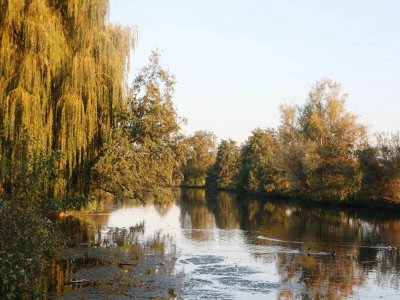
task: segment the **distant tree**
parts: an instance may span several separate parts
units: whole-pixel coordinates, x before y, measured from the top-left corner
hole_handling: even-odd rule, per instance
[[[148,160],[150,160],[153,166],[149,169],[153,171],[158,183],[163,182],[164,186],[178,185],[182,182],[183,178],[180,168],[185,159],[187,151],[183,136],[180,131],[181,127],[186,121],[178,116],[172,100],[174,95],[175,77],[169,72],[160,66],[160,55],[158,51],[153,51],[150,57],[148,65],[142,69],[136,78],[131,89],[128,101],[128,113],[129,119],[124,123],[125,127],[128,131],[133,142],[137,147],[141,145],[146,148],[149,154]]]
[[[298,127],[298,107],[293,105],[284,104],[280,106],[281,123],[278,127],[278,132],[279,138],[282,143],[286,145],[293,145],[300,142],[300,136]]]
[[[284,173],[277,167],[276,161],[277,154],[280,150],[281,146],[279,143],[275,130],[271,129],[264,129],[257,128],[252,133],[243,146],[241,152],[241,156],[238,187],[248,191],[267,192],[271,193],[286,190],[288,182]]]
[[[235,141],[230,139],[228,140],[222,140],[218,147],[215,164],[212,167],[207,177],[207,186],[212,188],[221,189],[236,189],[237,185],[237,180],[239,169],[240,149]]]
[[[381,133],[376,135],[376,145],[366,147],[358,152],[358,157],[361,171],[363,175],[361,189],[357,198],[363,199],[392,201],[396,202],[400,201],[400,134],[387,134]]]
[[[179,184],[184,176],[180,172],[180,166],[185,156],[185,149],[180,129],[181,120],[178,116],[172,102],[175,80],[171,74],[160,66],[159,61],[160,56],[158,52],[153,52],[150,57],[149,64],[140,71],[135,80],[128,96],[125,110],[121,110],[118,118],[119,124],[115,129],[111,138],[106,145],[105,151],[93,169],[94,181],[93,187],[99,187],[114,194],[122,196],[142,198],[147,194],[151,193],[158,196],[163,188]]]
[[[281,124],[278,128],[278,133],[279,143],[281,146],[281,151],[277,152],[275,160],[277,168],[286,176],[288,181],[287,184],[288,189],[292,195],[306,194],[310,192],[312,184],[312,175],[320,165],[320,158],[316,150],[316,144],[312,141],[306,139],[300,131],[299,120],[299,112],[301,108],[293,105],[283,105],[280,107],[281,117]]]
[[[325,147],[332,151],[325,154],[330,155],[334,150],[340,155],[345,156],[351,154],[366,142],[366,127],[358,123],[357,116],[347,111],[345,107],[345,102],[348,96],[342,93],[340,84],[329,79],[323,79],[315,84],[311,90],[304,106],[299,109],[299,117],[298,121],[300,134],[306,139],[316,143],[320,146],[321,155]]]
[[[360,187],[361,177],[358,166],[356,151],[362,148],[366,142],[366,128],[357,122],[357,116],[348,112],[345,108],[346,95],[341,92],[340,84],[328,79],[324,79],[316,83],[310,92],[305,104],[300,107],[283,107],[282,112],[282,124],[280,128],[280,136],[285,146],[286,160],[286,170],[291,177],[294,187],[310,197],[321,199],[344,199],[354,196]]]
[[[204,187],[206,182],[206,178],[209,171],[215,162],[216,156],[216,137],[214,133],[206,131],[196,131],[193,135],[189,136],[186,140],[186,144],[188,153],[187,154],[186,163],[182,167],[182,172],[184,176],[184,180],[182,184],[185,186],[200,187]]]

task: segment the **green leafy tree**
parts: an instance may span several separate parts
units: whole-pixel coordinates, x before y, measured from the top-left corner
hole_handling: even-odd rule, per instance
[[[324,79],[316,83],[310,92],[305,104],[297,108],[288,106],[282,108],[282,124],[280,128],[280,136],[285,146],[285,155],[286,169],[293,181],[293,189],[297,189],[306,196],[321,199],[347,199],[354,196],[360,187],[361,179],[356,152],[364,146],[366,141],[366,131],[364,126],[358,123],[357,116],[347,111],[345,105],[346,95],[342,93],[340,84],[328,79]]]
[[[400,134],[386,134],[382,133],[376,135],[376,145],[372,146],[370,145],[358,152],[358,157],[361,171],[363,175],[361,189],[358,195],[358,199],[383,200],[391,202],[396,202],[400,201]]]
[[[281,124],[278,128],[279,143],[281,147],[280,151],[276,153],[275,162],[275,166],[287,177],[287,188],[291,195],[301,196],[302,195],[307,196],[310,192],[312,184],[311,181],[312,175],[320,165],[321,160],[316,150],[316,144],[312,141],[305,139],[300,131],[298,121],[298,113],[301,108],[291,105],[283,105],[280,107],[281,117]]]
[[[44,274],[43,260],[53,253],[56,243],[55,229],[49,221],[47,217],[49,213],[68,207],[65,199],[61,203],[61,199],[54,199],[48,194],[49,188],[58,177],[56,165],[57,158],[54,154],[50,159],[47,152],[35,153],[13,164],[13,173],[17,181],[12,187],[13,199],[0,198],[0,294],[3,299],[33,299],[40,296],[43,285],[39,277]],[[77,202],[69,202],[69,207],[76,207]]]
[[[345,103],[347,96],[341,92],[341,85],[326,78],[318,83],[313,87],[305,104],[300,111],[299,120],[300,132],[304,139],[313,143],[316,145],[316,151],[321,160],[319,165],[312,177],[313,196],[320,199],[325,198],[339,199],[342,200],[353,196],[360,188],[361,175],[358,170],[358,162],[356,158],[356,151],[363,147],[366,141],[366,131],[364,126],[358,123],[357,116],[347,111],[345,107]]]
[[[222,140],[218,147],[215,163],[211,169],[207,177],[207,186],[212,188],[221,189],[236,189],[237,183],[237,179],[239,171],[240,149],[235,141],[230,139],[228,140]]]
[[[263,192],[267,192],[271,193],[276,192],[282,192],[286,190],[288,183],[285,175],[277,166],[276,158],[281,146],[279,143],[276,132],[272,129],[262,129],[258,128],[253,131],[241,150],[241,160],[239,178],[239,188],[249,191]]]
[[[187,156],[186,161],[184,165],[182,165],[182,171],[184,178],[182,185],[186,186],[197,187],[204,187],[206,182],[206,178],[208,173],[215,162],[216,156],[216,137],[214,133],[206,131],[196,131],[193,135],[188,137],[185,142],[187,149]]]
[[[184,178],[180,171],[180,167],[185,157],[186,149],[183,140],[183,136],[180,131],[181,127],[186,121],[178,116],[172,101],[174,92],[175,78],[172,74],[160,66],[160,54],[154,50],[150,57],[148,65],[143,68],[136,78],[131,89],[128,101],[128,114],[129,118],[124,124],[129,133],[134,144],[138,147],[143,146],[149,154],[147,159],[152,166],[148,169],[153,171],[154,182],[166,186],[179,185]]]
[[[185,149],[180,132],[180,125],[183,121],[178,117],[172,102],[175,80],[171,74],[160,66],[160,55],[156,51],[151,54],[149,62],[138,74],[129,93],[126,103],[125,109],[120,111],[118,127],[114,130],[113,135],[107,144],[103,154],[93,169],[94,181],[93,187],[98,187],[119,196],[141,198],[148,194],[160,196],[162,188],[178,185],[183,178],[179,168],[185,157]]]

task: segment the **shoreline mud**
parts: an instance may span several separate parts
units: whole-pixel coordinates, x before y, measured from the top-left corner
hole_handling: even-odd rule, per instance
[[[166,254],[160,253],[146,254],[141,257],[132,257],[132,253],[117,247],[77,247],[65,249],[59,254],[55,263],[55,268],[58,268],[57,282],[50,292],[49,299],[167,299],[179,299],[183,274],[174,274],[174,267],[177,260],[176,254]]]

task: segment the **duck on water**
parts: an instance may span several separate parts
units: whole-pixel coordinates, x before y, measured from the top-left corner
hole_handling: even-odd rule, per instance
[[[312,249],[308,248],[305,250],[300,249],[299,252],[299,253],[303,254],[307,254],[309,257],[311,253],[312,254],[311,250]],[[326,255],[330,255],[332,257],[336,257],[336,255],[337,255],[335,250],[331,251],[330,251],[323,253]],[[320,254],[322,254],[321,252]]]

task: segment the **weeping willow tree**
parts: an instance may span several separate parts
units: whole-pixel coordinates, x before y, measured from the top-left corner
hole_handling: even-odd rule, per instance
[[[49,189],[51,194],[56,197],[64,197],[72,185],[79,185],[79,176],[97,154],[110,129],[115,122],[113,116],[122,105],[126,86],[126,76],[129,63],[130,52],[134,44],[134,35],[132,29],[108,24],[109,0],[0,0],[0,151],[1,169],[0,194],[12,195],[16,192],[12,186],[15,179],[16,165],[39,152],[49,156],[57,152],[58,158],[56,167],[61,175]]]

